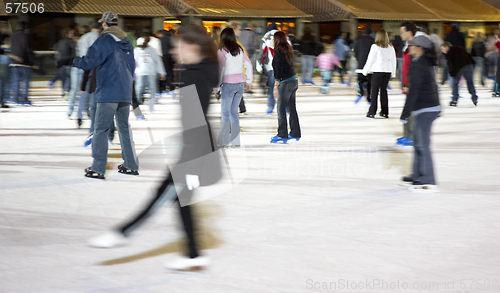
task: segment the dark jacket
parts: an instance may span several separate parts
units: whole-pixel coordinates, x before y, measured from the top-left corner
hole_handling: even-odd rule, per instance
[[[463,48],[459,47],[450,47],[450,49],[446,55],[447,62],[449,73],[451,77],[455,77],[459,71],[461,69],[466,66],[471,64],[475,64],[475,62],[472,58],[470,54]]]
[[[273,59],[272,64],[274,72],[274,76],[277,81],[279,81],[287,79],[295,75],[296,75],[293,65],[293,60],[288,60],[284,54],[275,50],[274,58]]]
[[[424,55],[417,60],[412,62],[409,70],[408,77],[410,85],[409,90],[400,120],[405,120],[410,116],[412,111],[416,111],[421,109],[433,107],[440,105],[439,100],[438,91],[433,63],[428,56]]]
[[[401,37],[398,35],[397,35],[392,43],[392,44],[395,49],[397,58],[403,58],[403,49],[405,45],[404,41],[402,41]]]
[[[465,41],[464,34],[458,31],[453,31],[449,33],[448,34],[445,40],[446,41],[450,42],[453,46],[454,47],[460,47],[465,49],[466,45]]]
[[[246,30],[242,30],[240,35],[238,38],[238,40],[243,46],[247,52],[249,57],[251,57],[254,55],[258,48],[258,42],[256,34],[253,30],[249,29],[244,29]]]
[[[88,93],[92,93],[95,92],[96,86],[96,77],[95,70],[85,70],[83,76],[81,86],[81,91],[87,91],[87,84],[90,83]]]
[[[484,58],[486,53],[486,48],[484,42],[474,42],[472,46],[471,55],[473,57],[480,57]]]
[[[62,66],[72,65],[74,57],[75,57],[75,52],[76,42],[72,39],[67,37],[62,39],[56,44],[56,49],[59,53],[57,64],[58,68]]]
[[[182,134],[183,140],[183,146],[180,159],[172,171],[174,177],[174,181],[185,180],[185,174],[198,175],[202,186],[214,183],[214,180],[220,178],[220,162],[217,157],[206,156],[217,149],[216,145],[212,136],[212,132],[206,116],[210,102],[210,96],[214,87],[218,86],[219,78],[219,67],[218,63],[205,58],[200,64],[185,64],[179,65],[178,72],[180,91],[181,115],[181,122],[184,130]]]
[[[12,35],[11,40],[11,53],[23,59],[22,63],[17,61],[13,59],[12,60],[11,64],[15,65],[16,64],[31,66],[35,65],[35,57],[33,51],[34,46],[28,34],[20,31]]]
[[[113,103],[120,102],[131,103],[133,82],[133,75],[135,68],[135,63],[132,44],[126,37],[125,33],[117,27],[113,26],[103,31],[101,35],[92,45],[89,49],[86,56],[74,58],[74,66],[84,70],[97,69],[97,86],[95,96],[97,102],[108,103]],[[116,41],[112,34],[120,40]]]
[[[316,52],[316,42],[314,38],[309,42],[305,42],[304,43],[303,38],[300,42],[299,50],[302,55],[312,55],[314,56]]]
[[[369,36],[364,35],[355,42],[354,48],[354,52],[356,59],[358,63],[357,69],[363,69],[366,63],[371,47],[374,42],[374,39]]]
[[[170,52],[171,48],[171,33],[168,31],[163,31],[163,37],[162,37],[159,39],[161,43],[162,49],[162,55],[163,61],[169,64],[173,63],[173,59]]]

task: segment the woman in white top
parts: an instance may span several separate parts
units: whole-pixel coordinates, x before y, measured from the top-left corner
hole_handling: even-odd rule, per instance
[[[160,75],[160,80],[165,80],[166,74],[162,59],[153,48],[149,45],[150,37],[146,36],[142,43],[138,40],[138,46],[134,50],[134,56],[136,64],[135,72],[136,82],[135,90],[138,101],[141,105],[142,101],[142,96],[144,92],[146,83],[150,90],[149,106],[151,112],[153,112],[155,101],[155,94],[157,91],[157,76]]]
[[[367,116],[369,118],[374,118],[377,110],[378,98],[378,94],[380,90],[380,97],[381,109],[380,116],[384,118],[388,118],[388,100],[387,87],[391,76],[395,78],[396,68],[396,55],[394,47],[391,44],[387,32],[383,29],[381,29],[377,32],[374,44],[372,45],[365,65],[362,71],[363,75],[367,76],[369,74],[373,73],[371,84],[371,104]]]
[[[253,80],[253,70],[251,62],[241,46],[238,44],[234,30],[228,27],[224,29],[221,33],[219,48],[217,52],[218,57],[221,89],[220,88],[221,102],[221,128],[219,133],[218,142],[219,146],[230,147],[240,147],[240,133],[238,109],[244,91],[249,91]],[[214,89],[215,94],[220,89]]]

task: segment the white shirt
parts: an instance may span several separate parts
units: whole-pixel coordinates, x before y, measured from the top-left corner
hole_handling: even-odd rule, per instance
[[[149,46],[144,49],[138,47],[134,49],[134,56],[136,64],[135,73],[136,76],[153,75],[166,75],[163,63],[160,57],[152,47]]]
[[[76,47],[76,56],[78,57],[82,57],[86,55],[90,47],[99,37],[99,33],[97,32],[91,32],[84,34],[78,41]]]
[[[395,49],[390,45],[386,48],[382,48],[374,44],[371,47],[366,63],[362,71],[363,75],[367,76],[366,75],[377,72],[387,73],[391,73],[393,78],[396,76],[396,65],[397,65]]]
[[[150,42],[149,40],[148,46],[149,46],[155,49],[155,50],[159,56],[162,56],[162,47],[161,42],[158,38],[151,36],[150,37]],[[137,42],[137,46],[142,45],[144,42],[144,38],[142,37],[138,39],[137,38],[136,44]]]

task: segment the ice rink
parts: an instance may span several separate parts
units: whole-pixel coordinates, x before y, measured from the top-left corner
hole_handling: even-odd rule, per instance
[[[265,292],[500,292],[500,98],[492,98],[489,88],[478,87],[479,103],[475,108],[466,89],[462,86],[458,108],[449,107],[450,87],[441,87],[440,94],[443,110],[433,127],[432,148],[439,193],[427,194],[412,193],[398,185],[402,176],[409,174],[414,149],[395,146],[395,140],[402,135],[402,125],[399,120],[404,100],[396,81],[392,81],[393,90],[389,91],[389,119],[367,119],[367,101],[354,105],[355,89],[336,83],[331,85],[330,95],[320,95],[318,87],[299,87],[297,105],[302,131],[302,140],[284,145],[268,143],[277,130],[277,115],[265,115],[267,100],[262,94],[245,98],[249,116],[240,117],[242,149],[228,149],[228,155],[238,158],[229,167],[242,181],[224,193],[193,205],[197,216],[200,246],[212,262],[206,271],[182,273],[168,271],[163,266],[183,250],[183,239],[176,207],[166,206],[136,233],[128,246],[111,249],[97,249],[86,246],[87,239],[107,231],[132,215],[148,200],[165,171],[164,163],[141,165],[139,177],[118,174],[117,165],[122,163],[118,135],[110,147],[106,181],[84,178],[84,169],[92,164],[91,148],[84,148],[83,143],[88,134],[89,120],[85,120],[82,129],[76,129],[76,112],[70,121],[66,115],[67,102],[59,99],[59,90],[49,90],[44,83],[32,83],[32,107],[15,107],[0,112],[0,293],[120,292],[201,292],[205,293],[238,292],[258,293]],[[130,117],[137,153],[162,140],[166,156],[173,159],[179,146],[174,134],[180,131],[179,102],[163,96],[152,115],[143,105],[147,120],[136,120],[132,112]],[[214,101],[209,112],[215,126],[220,118],[220,104]]]

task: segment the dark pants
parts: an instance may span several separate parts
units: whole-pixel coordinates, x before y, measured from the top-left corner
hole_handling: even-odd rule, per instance
[[[164,57],[163,56],[163,60],[166,73],[165,86],[171,91],[173,91],[175,89],[174,80],[174,71],[173,71],[175,63],[170,59],[172,58]],[[163,86],[162,89],[163,91]]]
[[[342,68],[339,68],[340,78],[341,82],[343,82],[343,76],[345,71],[348,71],[346,70],[347,64],[347,60],[342,60],[341,62],[340,60]]]
[[[432,123],[439,116],[439,112],[424,112],[415,117],[413,137],[414,152],[413,173],[411,176],[413,180],[419,181],[424,184],[430,184],[435,185],[436,183],[430,146],[431,139],[430,141]]]
[[[475,87],[473,82],[473,78],[474,68],[472,64],[469,64],[460,69],[457,74],[453,79],[453,96],[452,98],[454,102],[458,101],[459,97],[459,92],[458,85],[459,87],[459,82],[462,76],[465,78],[469,92],[472,96],[472,98],[471,96],[473,102],[477,102],[478,98],[476,94]]]
[[[279,86],[279,96],[277,108],[278,114],[278,136],[282,138],[288,138],[286,110],[288,110],[290,117],[289,116],[290,124],[290,135],[295,138],[301,138],[301,133],[300,126],[298,116],[296,109],[296,92],[298,88],[298,80],[290,80],[292,81],[281,82]]]
[[[31,77],[31,68],[22,66],[11,66],[11,98],[14,102],[19,103],[28,102],[28,96]]]
[[[246,112],[246,108],[245,104],[244,97],[242,96],[239,106],[239,111],[240,113],[244,113]]]
[[[499,56],[497,63],[496,79],[496,83],[499,84],[500,84],[500,58]]]
[[[446,55],[443,55],[443,59],[442,66],[443,70],[442,74],[442,78],[441,85],[444,85],[448,79],[449,74],[448,71],[448,67],[447,62]]]
[[[5,102],[9,98],[9,91],[5,90],[10,88],[9,85],[10,80],[9,73],[9,66],[6,64],[0,64],[0,104],[3,106]]]
[[[166,178],[156,191],[155,195],[142,211],[130,221],[118,228],[118,231],[121,232],[124,236],[128,236],[144,222],[148,218],[161,207],[164,203],[173,202],[179,207],[181,217],[188,242],[187,243],[188,253],[189,257],[194,258],[198,256],[198,252],[194,232],[194,223],[189,204],[188,206],[181,207],[175,187],[172,175],[169,173]],[[186,193],[192,193],[192,191],[184,187],[181,192],[183,196],[192,196]]]
[[[389,81],[391,77],[391,73],[379,72],[375,72],[372,77],[371,94],[371,103],[368,114],[375,115],[377,110],[378,98],[379,90],[380,92],[381,114],[385,114],[388,115],[388,97],[387,88]]]
[[[403,124],[403,127],[404,137],[407,138],[413,139],[413,133],[414,119],[415,121],[414,116],[410,116],[407,120],[407,123]]]
[[[357,91],[357,95],[360,96],[364,96],[364,86],[363,88],[364,83],[367,83],[367,101],[370,102],[371,102],[371,84],[372,74],[367,75],[369,76],[365,76],[362,74],[358,74]]]

